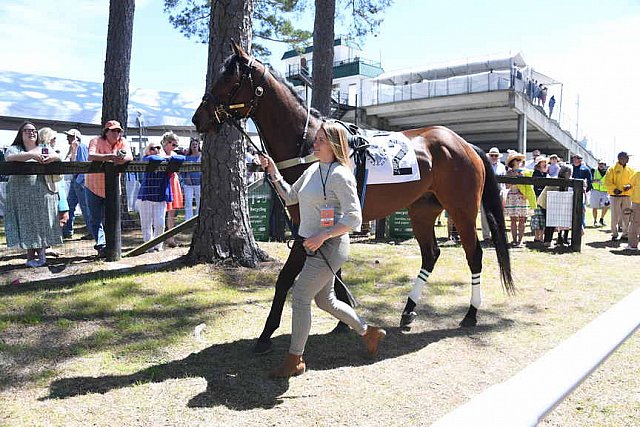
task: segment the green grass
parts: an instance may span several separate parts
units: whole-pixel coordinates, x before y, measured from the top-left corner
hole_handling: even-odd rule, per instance
[[[460,330],[457,324],[467,310],[470,294],[470,273],[461,247],[445,247],[418,305],[419,318],[411,335],[400,335],[394,327],[420,265],[419,249],[412,239],[398,244],[354,244],[344,271],[345,280],[361,304],[356,311],[370,322],[386,326],[390,332],[379,362],[373,363],[357,354],[358,338],[352,334],[338,337],[325,335],[336,324],[331,316],[314,309],[312,332],[307,349],[310,372],[287,383],[266,380],[266,371],[279,362],[289,343],[290,307],[287,302],[279,331],[274,335],[275,353],[257,359],[249,353],[267,315],[280,263],[267,263],[256,269],[221,268],[205,265],[49,287],[0,287],[0,404],[11,417],[0,420],[1,425],[142,425],[152,419],[155,424],[306,425],[392,425],[405,418],[427,425],[475,393],[507,378],[589,322],[637,286],[627,267],[640,258],[619,255],[612,250],[587,246],[609,238],[599,230],[587,229],[585,250],[581,254],[559,253],[521,249],[511,251],[518,295],[508,298],[501,289],[494,251],[484,251],[483,302],[478,329]],[[628,342],[600,371],[552,414],[553,425],[622,425],[640,411],[640,404],[632,398],[640,387],[640,339]],[[284,244],[262,243],[269,254],[283,261],[289,252]],[[194,336],[194,327],[204,322],[207,327],[199,339]],[[351,395],[367,403],[354,413]],[[376,412],[376,404],[388,409]]]

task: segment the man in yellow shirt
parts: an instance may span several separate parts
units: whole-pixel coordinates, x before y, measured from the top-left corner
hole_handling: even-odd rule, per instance
[[[628,239],[629,216],[628,213],[631,207],[631,178],[635,172],[632,168],[628,166],[629,155],[623,151],[618,154],[618,162],[607,171],[604,180],[611,199],[611,208],[612,218],[611,223],[612,241],[618,240],[619,226],[622,231],[621,239],[624,240]]]
[[[640,171],[638,171],[631,177],[631,211],[629,227],[629,242],[628,249],[637,250],[638,248],[640,229]]]

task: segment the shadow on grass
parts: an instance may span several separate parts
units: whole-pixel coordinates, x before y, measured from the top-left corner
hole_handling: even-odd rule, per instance
[[[615,255],[630,256],[638,256],[640,255],[640,251],[638,250],[629,249],[625,247],[626,248],[620,248],[617,250],[611,250],[610,252]]]
[[[0,295],[16,295],[41,290],[54,290],[61,287],[67,288],[80,284],[95,280],[101,280],[113,278],[125,278],[129,276],[145,273],[172,271],[187,267],[184,256],[169,261],[150,264],[143,264],[139,265],[107,270],[101,270],[82,273],[74,273],[71,275],[30,281],[19,285],[14,285],[0,286]],[[72,266],[62,266],[61,263],[52,263],[48,268],[61,271]]]
[[[156,365],[129,375],[113,376],[63,378],[50,384],[49,395],[40,400],[67,398],[92,393],[103,394],[113,390],[145,383],[156,383],[171,379],[201,377],[207,381],[206,390],[190,399],[188,406],[194,408],[224,406],[234,410],[249,410],[259,408],[272,408],[283,402],[282,396],[289,388],[289,379],[268,379],[268,372],[277,366],[287,350],[290,337],[281,335],[273,339],[274,352],[264,356],[255,356],[250,352],[255,340],[244,339],[209,347],[184,359]],[[315,371],[330,370],[346,366],[362,366],[377,363],[365,356],[365,349],[359,337],[353,333],[339,334],[314,335],[309,338],[306,350],[306,359],[308,368]],[[478,333],[495,332],[506,329],[513,324],[510,320],[499,317],[495,312],[486,317],[496,319],[491,323],[473,328],[447,328],[407,334],[400,333],[399,328],[387,328],[388,334],[381,348],[378,360],[390,359],[418,351],[443,339],[472,336]],[[463,312],[465,307],[458,307],[455,312]]]
[[[602,249],[611,248],[615,249],[619,248],[621,243],[619,240],[613,241],[609,239],[609,240],[604,241],[600,241],[590,242],[586,244],[587,246],[598,249]]]

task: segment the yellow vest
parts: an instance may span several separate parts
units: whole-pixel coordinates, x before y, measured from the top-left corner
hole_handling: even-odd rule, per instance
[[[597,168],[596,167],[593,177],[592,185],[593,189],[599,191],[603,192],[607,192],[607,186],[605,185],[604,178],[605,175],[602,175],[599,169]],[[595,182],[598,181],[600,182]]]

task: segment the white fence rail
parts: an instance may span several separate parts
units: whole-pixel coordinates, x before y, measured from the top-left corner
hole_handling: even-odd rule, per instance
[[[492,386],[465,404],[457,408],[434,423],[433,427],[442,427],[472,425],[476,427],[489,426],[493,427],[506,426],[510,427],[527,426],[534,426],[584,380],[628,338],[640,327],[640,287],[626,297],[575,334],[505,382]]]

